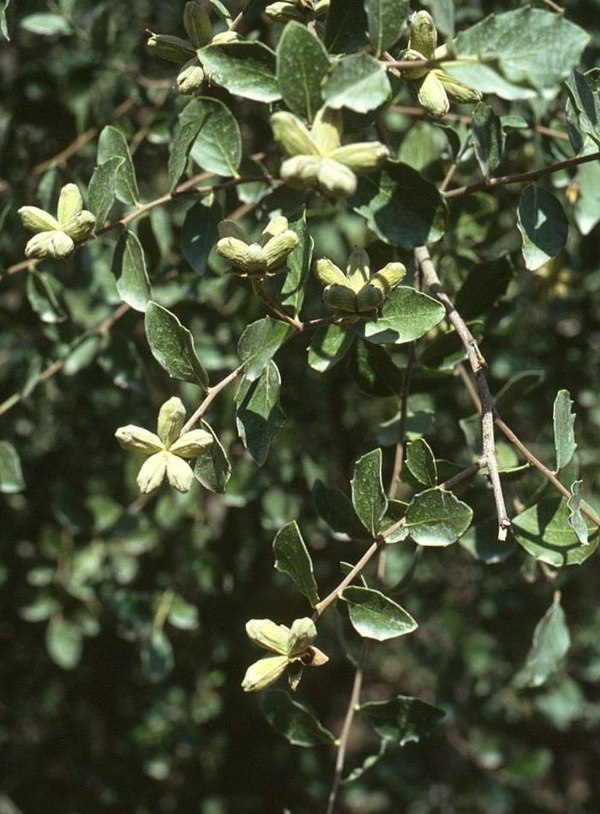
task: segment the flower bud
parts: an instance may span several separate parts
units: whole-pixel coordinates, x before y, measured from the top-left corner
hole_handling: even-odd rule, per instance
[[[323,258],[316,261],[314,265],[314,272],[318,280],[325,286],[337,285],[343,287],[349,287],[348,280],[341,270],[328,258]]]
[[[58,220],[40,208],[33,206],[23,206],[18,209],[18,213],[25,228],[30,231],[37,232],[51,231],[61,229]]]
[[[147,455],[159,452],[164,448],[161,440],[155,433],[132,424],[116,429],[115,436],[121,447],[129,451],[142,453]]]
[[[185,96],[193,93],[201,87],[205,77],[204,71],[196,56],[184,64],[177,75],[176,82],[178,92]]]
[[[386,295],[399,284],[406,274],[406,267],[401,262],[391,262],[371,277],[368,281],[369,285],[377,287]]]
[[[271,117],[271,124],[274,134],[275,139],[286,153],[288,156],[305,155],[318,155],[319,151],[312,139],[309,131],[305,125],[294,115],[284,111],[274,113]]]
[[[312,140],[316,144],[318,149],[323,155],[327,155],[340,146],[343,132],[343,118],[342,111],[324,106],[316,114],[311,131]]]
[[[195,47],[199,48],[205,45],[211,40],[212,34],[212,26],[209,13],[209,3],[198,0],[192,0],[185,4],[183,16],[183,22],[187,35]]]
[[[160,58],[178,64],[182,64],[194,56],[195,50],[190,43],[180,38],[175,36],[156,34],[149,32],[150,36],[147,42],[147,47],[150,52]]]
[[[263,231],[262,234],[261,242],[263,246],[273,237],[288,229],[288,222],[287,217],[280,215],[271,218],[269,222]]]
[[[313,621],[309,617],[299,619],[295,620],[291,626],[287,643],[287,654],[289,658],[293,658],[301,656],[313,642],[317,635],[317,631]]]
[[[298,155],[284,161],[281,166],[280,170],[280,174],[285,183],[300,189],[308,189],[316,184],[318,172],[322,160],[319,156],[305,155]]]
[[[90,237],[96,226],[96,218],[90,211],[82,210],[74,217],[63,225],[63,231],[71,237],[75,243],[79,243]]]
[[[239,40],[239,34],[235,31],[226,30],[215,35],[212,39],[210,44],[223,44],[233,42]]]
[[[368,281],[370,273],[370,263],[368,255],[364,249],[355,246],[349,257],[346,272],[346,276],[350,285],[355,292],[359,291],[364,284]]]
[[[382,305],[385,299],[385,295],[381,289],[368,283],[357,293],[357,305],[356,310],[360,313],[364,313],[376,310],[378,308]]]
[[[248,667],[242,682],[242,689],[246,692],[253,692],[262,690],[274,683],[286,670],[289,664],[287,656],[278,656],[263,658]]]
[[[75,243],[67,234],[62,231],[53,230],[41,232],[35,235],[28,242],[25,249],[25,255],[29,258],[36,258],[53,257],[59,259],[67,257],[74,249]]]
[[[418,51],[426,59],[432,59],[437,43],[437,31],[430,13],[426,11],[418,11],[411,19],[409,42],[408,48]]]
[[[165,450],[161,451],[149,457],[142,466],[138,474],[136,481],[141,492],[145,494],[149,494],[159,487],[165,476],[167,469],[167,461],[169,457],[169,453]]]
[[[480,92],[471,88],[455,79],[440,69],[434,69],[433,72],[442,84],[446,93],[450,100],[460,103],[470,103],[474,104],[480,101],[482,97]]]
[[[243,271],[247,271],[247,265],[246,260],[248,249],[250,244],[234,237],[224,237],[219,240],[216,245],[217,252],[229,262],[234,267]]]
[[[158,436],[163,443],[168,449],[179,438],[185,419],[185,408],[181,400],[177,397],[172,397],[161,406],[158,417],[157,428]]]
[[[356,173],[369,172],[379,168],[389,157],[389,151],[387,147],[379,142],[362,142],[338,147],[329,154],[329,157],[343,164]]]
[[[323,300],[325,304],[337,311],[352,314],[357,313],[357,294],[348,284],[344,285],[328,285],[323,292]]]
[[[186,461],[174,454],[167,454],[166,463],[166,473],[168,484],[180,492],[185,493],[189,492],[194,480],[194,476],[193,471]]]
[[[266,265],[266,269],[267,273],[272,273],[281,266],[282,266],[289,255],[298,244],[299,240],[298,236],[294,231],[287,229],[271,238],[263,247],[263,254]]]
[[[62,227],[78,215],[83,210],[83,200],[79,187],[71,182],[62,187],[59,197],[57,209],[57,217],[59,222]]]
[[[214,440],[212,435],[206,431],[201,429],[197,429],[188,432],[178,438],[170,445],[170,452],[182,458],[194,458],[206,451],[212,444]]]
[[[319,189],[326,194],[333,196],[349,197],[353,195],[356,190],[357,183],[357,179],[352,170],[335,160],[328,158],[323,158],[319,165],[317,176],[317,181]]]
[[[283,655],[287,654],[288,641],[290,630],[286,625],[278,625],[270,619],[252,619],[247,622],[245,627],[247,635],[254,643],[271,651]]]
[[[449,110],[449,100],[444,87],[434,71],[430,71],[422,81],[418,90],[418,101],[427,112],[434,117],[439,118],[443,117]]]

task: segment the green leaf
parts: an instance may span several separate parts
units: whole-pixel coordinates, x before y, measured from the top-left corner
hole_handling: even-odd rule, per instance
[[[406,512],[406,527],[415,543],[424,546],[446,546],[455,542],[468,528],[471,522],[473,513],[470,507],[455,497],[453,493],[437,489],[430,489],[415,495]]]
[[[526,370],[518,373],[511,377],[494,397],[495,404],[498,411],[503,415],[515,405],[521,403],[524,397],[536,389],[544,379],[546,374],[544,370]]]
[[[471,320],[488,312],[505,293],[513,273],[513,266],[508,256],[503,256],[491,261],[475,265],[470,270],[455,299],[456,309],[465,320]]]
[[[475,154],[483,175],[487,178],[500,164],[504,150],[505,136],[500,117],[496,115],[492,108],[483,102],[479,102],[474,109],[472,121],[472,131]]]
[[[80,662],[82,651],[82,633],[79,627],[60,617],[56,616],[51,618],[46,629],[46,648],[52,660],[60,667],[65,670],[74,669]]]
[[[555,445],[557,465],[556,466],[557,471],[562,470],[571,460],[574,454],[577,445],[575,441],[574,424],[576,416],[571,410],[573,402],[570,398],[570,392],[564,389],[558,391],[553,407],[554,446]]]
[[[313,497],[317,511],[323,519],[334,531],[347,535],[351,538],[364,539],[368,537],[368,531],[363,525],[350,500],[344,493],[337,489],[329,487],[317,480],[313,487]]]
[[[569,98],[566,109],[567,117],[567,130],[571,144],[576,153],[585,153],[596,150],[600,144],[600,71],[596,68],[584,74],[574,70],[566,83]]]
[[[114,203],[116,190],[117,177],[125,159],[120,156],[114,156],[99,164],[96,168],[90,180],[88,191],[88,199],[90,211],[95,215],[98,228],[102,227],[106,221]]]
[[[370,44],[377,57],[381,56],[384,52],[397,42],[407,22],[409,10],[409,0],[365,0],[365,7],[367,16]]]
[[[143,641],[141,647],[141,661],[143,673],[149,681],[156,683],[160,682],[167,678],[172,671],[174,664],[174,656],[172,647],[170,642],[163,630],[153,628],[148,638]]]
[[[585,545],[589,543],[589,535],[587,525],[584,517],[581,512],[581,505],[583,498],[583,481],[577,480],[571,486],[572,496],[567,502],[570,513],[568,520],[569,524],[576,534],[580,542]]]
[[[41,12],[28,15],[20,20],[20,27],[24,30],[36,34],[44,36],[64,36],[72,34],[73,30],[68,20],[60,14],[48,12]]]
[[[266,103],[275,102],[281,98],[276,76],[276,57],[274,52],[262,43],[256,42],[234,42],[210,45],[198,50],[198,56],[203,66],[211,76],[212,80],[226,89],[234,95]]]
[[[207,97],[196,97],[186,107],[180,117],[182,127],[191,123],[198,124],[197,134],[190,151],[191,158],[204,169],[224,177],[239,177],[238,170],[242,155],[241,136],[238,123],[229,109],[219,100]]]
[[[366,52],[345,57],[335,64],[325,83],[324,90],[325,101],[328,106],[337,109],[344,107],[359,113],[365,113],[378,107],[386,101],[391,93],[391,88],[387,73],[381,64]]]
[[[195,630],[199,627],[198,616],[198,610],[196,606],[187,601],[179,594],[175,594],[172,598],[168,615],[168,622],[179,630]]]
[[[221,494],[225,492],[231,473],[231,466],[226,452],[219,439],[212,428],[207,422],[203,421],[201,427],[213,436],[213,442],[196,460],[194,468],[194,476],[203,486],[213,492]]]
[[[368,42],[367,29],[368,23],[363,0],[331,0],[326,21],[324,40],[329,53],[340,53],[347,54],[363,48]]]
[[[277,79],[283,100],[292,111],[311,122],[322,104],[321,91],[321,84],[329,68],[329,61],[327,53],[319,39],[309,32],[306,26],[293,20],[285,26],[277,47],[276,58]]]
[[[583,235],[588,235],[600,220],[600,161],[595,161],[579,166],[577,173],[576,180],[579,184],[579,195],[574,208],[575,220],[578,228]]]
[[[240,337],[238,344],[238,355],[244,366],[244,378],[251,382],[259,378],[275,354],[293,332],[293,327],[279,320],[275,320],[270,317],[265,317],[248,325]]]
[[[383,488],[382,477],[382,449],[376,449],[366,454],[356,461],[354,471],[354,476],[351,481],[352,503],[357,514],[363,524],[369,531],[372,537],[376,537],[380,530],[381,520],[387,509],[387,499]]]
[[[185,121],[180,118],[176,123],[169,149],[168,171],[172,191],[176,188],[186,168],[190,152],[203,123],[203,118],[194,116],[189,120]]]
[[[548,498],[527,509],[512,520],[512,528],[515,539],[532,557],[555,567],[581,564],[594,553],[598,545],[598,529],[594,526],[589,526],[589,544],[583,544],[569,523],[570,511],[566,500],[558,498]]]
[[[273,361],[269,361],[259,378],[252,382],[244,378],[236,395],[235,399],[238,406],[236,423],[241,440],[259,466],[263,465],[267,458],[271,442],[277,431],[283,424],[284,416],[279,404],[279,395],[281,380],[278,368]]]
[[[506,99],[524,99],[539,96],[539,91],[549,88],[556,88],[560,83],[580,61],[581,54],[589,39],[588,35],[583,29],[559,15],[548,11],[526,7],[499,14],[493,14],[458,34],[455,41],[456,49],[460,57],[469,56],[481,57],[486,62],[448,64],[443,67],[456,78],[485,93],[494,93]]]
[[[218,224],[223,218],[223,210],[217,199],[211,196],[207,196],[195,203],[186,214],[181,233],[181,240],[180,244],[181,250],[186,259],[195,272],[202,274],[206,271],[210,251],[218,239]]]
[[[359,178],[357,190],[351,201],[352,208],[365,218],[369,227],[384,241],[400,247],[409,251],[420,245],[434,242],[440,239],[444,233],[447,209],[444,200],[435,186],[406,164],[388,161],[378,172]]]
[[[360,765],[353,769],[342,781],[344,785],[346,785],[354,782],[361,778],[365,773],[379,762],[386,755],[389,744],[389,740],[381,739],[378,752],[367,756]]]
[[[566,618],[560,603],[560,594],[556,592],[553,602],[535,628],[531,647],[524,666],[514,678],[514,684],[518,687],[541,687],[558,669],[570,647],[570,637],[566,622]]]
[[[0,493],[9,494],[20,492],[25,489],[25,483],[23,478],[20,460],[17,452],[15,448],[11,443],[4,441],[0,441]]]
[[[333,744],[335,739],[331,732],[322,726],[315,716],[303,705],[293,700],[287,692],[274,690],[265,693],[261,699],[263,712],[273,728],[295,746],[312,747],[324,744]]]
[[[112,159],[116,158],[123,159],[116,172],[115,181],[115,193],[118,200],[126,204],[139,205],[139,194],[135,171],[127,142],[122,132],[115,127],[108,125],[103,128],[99,136],[97,158],[99,166]]]
[[[393,363],[387,348],[367,342],[357,341],[352,346],[348,359],[347,369],[354,382],[366,394],[376,396],[383,396],[396,395],[400,392],[404,378],[404,373]]]
[[[42,321],[49,324],[57,324],[65,321],[67,317],[59,292],[57,281],[50,275],[32,268],[27,276],[26,287],[27,297],[32,308]]]
[[[308,350],[308,363],[314,370],[323,373],[329,370],[342,360],[350,348],[355,338],[354,334],[345,326],[332,324],[325,327],[318,328],[315,332]]]
[[[419,354],[419,361],[422,365],[439,370],[453,370],[457,364],[468,357],[467,350],[455,329],[452,328],[437,335],[426,343]],[[468,326],[475,340],[479,342],[483,335],[484,324],[480,321],[476,322],[470,321]]]
[[[177,317],[158,303],[149,301],[145,315],[145,329],[148,342],[153,356],[172,378],[199,384],[204,389],[208,389],[208,377],[206,372],[195,352],[193,339],[189,330],[183,326]]]
[[[369,702],[361,705],[359,709],[359,716],[364,717],[382,739],[395,742],[402,746],[410,742],[417,742],[439,724],[445,716],[445,712],[441,709],[416,698],[409,696],[398,695],[386,701],[376,702]]]
[[[134,309],[141,312],[145,312],[149,301],[152,296],[152,290],[146,267],[145,257],[143,248],[137,236],[132,232],[127,231],[121,235],[114,252],[112,267],[113,274],[117,277],[116,287],[121,299]]]
[[[518,226],[523,242],[522,251],[526,267],[530,270],[534,270],[543,265],[560,252],[565,245],[568,233],[568,222],[562,206],[555,196],[534,184],[525,187],[521,192],[518,209]]]
[[[445,314],[445,310],[442,304],[425,294],[416,291],[412,288],[404,286],[399,286],[388,295],[382,309],[381,315],[375,320],[355,325],[353,329],[358,335],[371,342],[383,344],[402,344],[413,341],[421,337],[442,320]]]
[[[340,594],[340,598],[348,604],[349,618],[354,628],[362,637],[382,641],[398,637],[413,632],[418,626],[412,616],[395,602],[376,590],[355,586],[349,586]]]
[[[295,316],[298,316],[304,300],[306,289],[306,283],[311,265],[314,242],[308,231],[305,211],[302,216],[294,221],[289,222],[288,227],[298,235],[299,243],[288,256],[286,264],[287,268],[280,296],[280,301],[283,306],[291,308]]]
[[[275,567],[278,571],[288,574],[295,586],[308,600],[313,607],[318,603],[319,599],[317,586],[314,575],[312,562],[301,533],[296,522],[292,521],[279,530],[273,542],[273,548],[275,559]]]
[[[495,564],[504,562],[518,549],[514,543],[507,541],[498,541],[497,518],[493,517],[473,524],[459,540],[459,545],[467,551],[476,559],[487,564]]]
[[[430,487],[435,487],[437,483],[437,469],[433,453],[427,442],[423,438],[419,438],[412,441],[407,444],[406,462],[407,467],[411,473],[420,483]]]

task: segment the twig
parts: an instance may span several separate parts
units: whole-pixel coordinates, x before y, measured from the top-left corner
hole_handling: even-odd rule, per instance
[[[600,151],[595,153],[587,155],[574,157],[550,164],[542,168],[528,172],[505,176],[501,176],[487,179],[468,185],[445,191],[444,194],[446,198],[451,198],[469,194],[475,192],[498,186],[534,181],[542,177],[566,168],[593,161],[600,159]]]
[[[486,363],[471,332],[442,287],[426,245],[415,248],[415,257],[422,270],[424,278],[434,298],[443,304],[449,321],[454,327],[466,350],[468,359],[476,382],[480,402],[482,437],[482,450],[488,470],[496,507],[498,522],[498,541],[505,541],[510,523],[506,509],[497,463],[494,436],[494,405],[485,373]]]
[[[369,645],[367,641],[363,639],[356,669],[351,693],[340,735],[338,740],[334,776],[328,800],[326,814],[333,814],[342,778],[348,741],[354,718],[359,703]]]
[[[561,483],[554,473],[543,464],[523,443],[512,430],[500,417],[496,415],[495,420],[495,424],[507,439],[533,467],[537,469],[568,501],[572,496],[570,490]],[[582,502],[580,506],[580,511],[595,525],[600,528],[600,516],[587,504]]]
[[[410,347],[407,363],[403,379],[400,397],[400,418],[398,432],[398,440],[396,444],[394,463],[388,491],[388,498],[393,499],[401,472],[403,464],[406,441],[407,404],[410,391],[410,386],[415,360],[415,346],[413,341]]]
[[[222,379],[214,386],[208,388],[206,396],[192,415],[182,428],[181,434],[184,434],[192,429],[197,422],[205,413],[212,402],[219,393],[239,376],[243,370],[245,364],[241,364]]]
[[[382,548],[385,543],[385,537],[391,533],[391,529],[383,533],[374,541],[363,555],[336,587],[325,598],[315,605],[314,609],[313,620],[315,620],[338,598],[340,594],[354,579],[358,575],[377,552]]]

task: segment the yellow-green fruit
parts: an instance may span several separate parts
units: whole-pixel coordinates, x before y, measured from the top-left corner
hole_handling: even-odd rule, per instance
[[[357,295],[357,311],[363,313],[375,310],[385,301],[385,294],[378,288],[368,283],[367,283]]]
[[[233,266],[243,271],[247,271],[247,264],[246,260],[249,247],[248,243],[233,237],[224,237],[219,240],[216,245],[217,252],[229,262]]]
[[[388,293],[399,284],[406,274],[406,269],[403,263],[396,262],[391,262],[370,278],[369,284],[378,288],[385,294]]]
[[[317,631],[313,621],[309,617],[299,619],[295,620],[291,626],[287,644],[287,652],[288,658],[295,658],[303,655],[307,649],[311,646],[317,635]]]
[[[328,195],[339,197],[349,197],[353,195],[356,190],[357,182],[356,175],[347,167],[335,160],[328,158],[323,158],[319,165],[317,175],[317,184],[320,191]]]
[[[186,32],[195,47],[198,48],[204,46],[211,40],[212,34],[212,26],[209,14],[210,3],[199,0],[193,0],[187,2],[184,8],[183,21]]]
[[[62,227],[71,220],[81,213],[83,206],[83,201],[81,193],[77,185],[70,183],[62,187],[59,197],[57,209],[57,218]]]
[[[329,306],[337,311],[352,314],[357,313],[357,294],[347,285],[328,285],[323,292],[323,301]]]
[[[266,264],[266,272],[271,273],[282,265],[288,256],[299,243],[299,239],[295,232],[291,230],[285,230],[271,238],[263,247],[263,253]]]
[[[323,258],[316,261],[314,265],[314,273],[318,280],[325,286],[336,285],[344,287],[350,287],[347,278],[339,268],[328,258]]]
[[[281,166],[280,174],[285,183],[300,189],[307,189],[315,185],[317,180],[317,176],[322,159],[318,156],[302,155],[298,155],[284,161]]]
[[[409,44],[409,48],[418,51],[426,59],[432,59],[437,43],[437,32],[431,15],[426,11],[419,11],[413,17],[411,21]]]
[[[150,31],[150,36],[147,42],[147,49],[154,55],[167,61],[173,62],[177,64],[182,64],[194,56],[194,48],[190,43],[180,38],[175,36],[155,34]]]
[[[431,72],[434,73],[443,86],[446,93],[450,100],[460,103],[467,103],[474,104],[480,101],[482,97],[480,92],[458,81],[440,69],[435,69]]]
[[[178,438],[181,433],[185,418],[185,408],[181,400],[177,397],[172,397],[161,406],[159,413],[157,425],[158,436],[167,448]]]
[[[305,12],[297,7],[295,2],[286,1],[272,3],[266,6],[265,13],[268,17],[278,22],[286,22],[290,20],[305,21],[306,17]]]
[[[408,80],[419,80],[428,74],[430,70],[429,68],[422,66],[418,66],[414,68],[404,68],[402,71],[402,76]],[[403,55],[402,59],[406,61],[422,61],[427,59],[423,54],[413,49],[408,49]]]
[[[289,156],[306,155],[318,155],[319,151],[312,139],[308,128],[294,115],[284,111],[275,113],[271,117],[271,124],[274,134],[275,139],[282,148]]]
[[[214,36],[211,41],[211,44],[223,44],[233,42],[239,40],[239,36],[237,32],[228,30],[219,33]]]
[[[322,107],[315,116],[311,131],[312,140],[313,140],[321,154],[326,155],[340,146],[343,129],[343,116],[341,110],[326,107]]]
[[[439,118],[443,117],[449,111],[449,100],[444,87],[434,71],[430,71],[422,81],[418,90],[418,100],[422,107],[434,117]]]
[[[53,257],[59,259],[63,259],[72,253],[75,246],[74,241],[65,232],[53,230],[54,231],[45,231],[35,235],[28,241],[25,250],[25,254],[27,258],[36,258]]]
[[[379,142],[361,142],[342,146],[332,151],[329,155],[329,157],[343,164],[356,173],[365,173],[373,171],[379,168],[389,157],[389,151],[387,147]]]
[[[25,228],[30,231],[35,232],[51,231],[60,229],[60,225],[57,219],[40,208],[33,206],[23,206],[17,211]]]
[[[90,237],[96,225],[96,219],[92,212],[83,210],[69,221],[63,225],[63,230],[68,236],[72,238],[75,243],[80,243]]]
[[[201,87],[205,77],[204,71],[196,56],[183,65],[177,76],[176,83],[179,93],[186,95],[193,93]]]

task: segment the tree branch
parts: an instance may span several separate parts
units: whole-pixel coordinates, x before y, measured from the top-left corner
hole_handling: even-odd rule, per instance
[[[482,438],[482,451],[488,470],[498,517],[498,541],[505,541],[510,523],[506,509],[497,463],[494,435],[494,405],[485,373],[486,363],[471,332],[442,287],[426,245],[415,248],[415,257],[422,270],[424,278],[434,298],[444,305],[449,322],[453,325],[467,352],[467,356],[476,382],[480,403]]]

